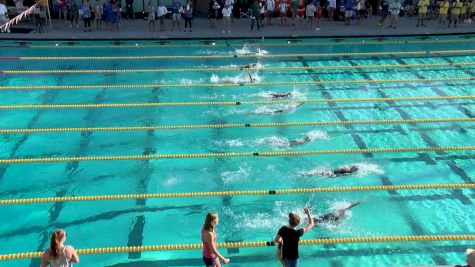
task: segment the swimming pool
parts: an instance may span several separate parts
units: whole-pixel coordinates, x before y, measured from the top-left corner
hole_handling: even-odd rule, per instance
[[[24,163],[6,162],[0,166],[0,199],[120,194],[269,190],[318,187],[325,188],[365,185],[473,183],[475,159],[471,150],[433,152],[345,153],[322,155],[292,155],[287,152],[377,148],[408,148],[473,146],[474,128],[472,122],[385,123],[381,121],[447,118],[473,118],[473,98],[440,99],[449,96],[470,96],[474,87],[475,67],[475,36],[341,39],[313,39],[93,42],[0,42],[2,96],[0,118],[0,129],[103,127],[123,127],[116,132],[93,129],[59,131],[54,129],[44,133],[2,133],[1,159],[64,158],[63,162]],[[160,198],[105,201],[56,202],[0,206],[3,222],[0,226],[0,254],[39,251],[47,247],[51,230],[64,227],[68,233],[68,243],[80,248],[199,243],[199,234],[206,212],[216,210],[220,215],[218,242],[271,241],[281,225],[286,224],[287,214],[308,204],[317,215],[359,201],[363,202],[339,225],[329,224],[313,229],[304,239],[474,233],[474,191],[470,189],[431,189],[427,190],[355,191],[309,194],[256,195],[183,198]],[[301,266],[456,265],[464,262],[464,250],[474,242],[444,242],[368,243],[301,246]],[[201,250],[83,255],[80,266],[201,266]],[[221,249],[222,253],[230,257],[233,266],[278,266],[272,247]],[[144,159],[149,155],[167,155],[233,152],[267,152],[286,154],[266,157],[251,156]],[[328,179],[317,174],[344,165],[358,165],[357,175]],[[73,157],[138,155],[141,160],[69,160]],[[128,131],[124,126],[211,125],[215,126]],[[292,102],[279,104],[249,103],[245,101],[273,101],[269,94],[291,92]],[[39,259],[0,261],[0,266],[39,266]],[[286,124],[297,122],[336,122],[349,120],[350,124],[293,126]],[[259,70],[251,70],[252,84],[248,72],[238,68],[256,62]],[[125,106],[130,103],[167,103],[171,106]],[[183,102],[229,101],[233,103],[183,105]],[[309,136],[310,142],[292,147],[290,141]],[[85,107],[43,106],[51,104],[95,104]],[[357,120],[376,120],[373,124],[350,123]],[[266,51],[260,56],[251,55],[259,48]],[[236,127],[216,127],[224,124],[244,124]],[[265,127],[250,127],[245,124],[269,124]],[[124,104],[119,107],[99,106],[111,103]],[[413,98],[408,100],[384,100],[380,98]],[[433,98],[416,101],[416,96]]]

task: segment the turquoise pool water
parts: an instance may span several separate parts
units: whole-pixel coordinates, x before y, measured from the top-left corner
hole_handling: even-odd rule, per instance
[[[219,213],[218,241],[271,241],[280,226],[286,224],[288,211],[300,211],[307,204],[318,215],[357,201],[362,201],[341,224],[319,226],[306,235],[304,239],[403,235],[470,234],[475,233],[474,190],[436,190],[388,191],[188,198],[52,203],[0,206],[0,254],[40,251],[47,247],[51,230],[64,227],[68,234],[67,242],[77,248],[200,243],[200,230],[206,213],[212,209]],[[473,183],[475,157],[472,151],[447,151],[443,152],[418,152],[292,156],[68,162],[0,165],[0,199],[57,196],[274,189],[404,184]],[[472,51],[434,54],[299,56],[273,57],[278,54],[315,53],[441,51],[475,49],[474,35],[463,36],[419,38],[265,40],[263,48],[269,57],[234,58],[171,59],[7,60],[4,57],[31,57],[193,55],[232,55],[246,43],[253,52],[261,41],[255,40],[101,42],[0,42],[1,70],[72,70],[191,68],[229,67],[257,63],[264,68],[311,66],[356,66],[348,69],[289,69],[252,71],[253,78],[261,82],[460,78],[475,77],[475,55]],[[373,148],[453,146],[474,145],[474,123],[436,123],[205,129],[106,132],[102,131],[25,134],[1,134],[0,158],[41,158],[91,156],[316,150]],[[268,94],[290,92],[294,100],[343,98],[441,96],[472,95],[474,80],[310,85],[239,85],[250,80],[244,71],[211,71],[194,71],[91,73],[0,74],[0,86],[40,86],[91,85],[91,88],[71,90],[1,90],[0,105],[49,104],[122,103],[271,100]],[[277,109],[289,109],[297,104],[220,106],[216,105],[161,107],[49,109],[1,109],[0,124],[1,129],[256,123],[473,117],[475,102],[471,99],[459,100],[326,103],[307,103],[289,112],[271,114]],[[362,266],[451,265],[464,263],[464,249],[475,244],[468,242],[345,244],[301,247],[301,266]],[[201,266],[201,250],[83,255],[79,266]],[[232,266],[279,266],[274,256],[274,247],[221,250],[231,261]],[[316,174],[326,169],[355,164],[361,167],[357,174],[334,179],[322,178]],[[404,68],[355,68],[362,65],[438,64],[442,65]],[[39,259],[0,262],[0,266],[39,266]],[[95,85],[130,85],[134,84],[157,85],[157,88],[107,89]],[[310,143],[289,147],[289,141],[309,136]],[[213,83],[209,86],[158,87],[165,84],[199,84]],[[219,83],[237,83],[225,88]],[[467,63],[459,67],[450,63]]]

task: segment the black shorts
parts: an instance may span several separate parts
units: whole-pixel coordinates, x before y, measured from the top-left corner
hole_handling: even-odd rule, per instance
[[[211,19],[215,19],[216,17],[215,13],[209,13],[208,18]]]
[[[206,266],[215,266],[216,264],[216,257],[214,258],[208,258],[203,256],[203,261]]]
[[[366,14],[366,10],[358,10],[358,14],[362,16],[364,16]]]

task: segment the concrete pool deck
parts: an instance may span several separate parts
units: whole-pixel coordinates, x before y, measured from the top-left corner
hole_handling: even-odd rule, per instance
[[[147,21],[139,19],[133,21],[121,20],[120,31],[114,32],[103,30],[94,30],[90,32],[84,32],[81,20],[79,29],[71,28],[68,22],[53,20],[53,28],[45,27],[48,32],[40,34],[33,31],[26,33],[0,33],[0,40],[12,39],[17,40],[78,40],[121,39],[125,40],[130,39],[210,39],[237,38],[255,38],[264,37],[269,38],[310,37],[317,38],[321,37],[384,36],[430,35],[463,34],[475,34],[475,24],[466,23],[456,28],[438,28],[438,21],[434,19],[426,21],[427,27],[416,27],[416,17],[400,17],[397,29],[379,28],[378,24],[379,16],[373,16],[363,21],[362,25],[355,25],[345,26],[343,21],[330,21],[322,19],[320,30],[316,32],[315,27],[302,30],[291,26],[281,27],[278,20],[274,18],[271,26],[266,25],[259,30],[250,31],[250,19],[245,18],[235,19],[231,26],[232,33],[222,34],[222,20],[217,20],[217,28],[210,28],[208,20],[204,18],[193,19],[193,32],[171,31],[171,19],[166,20],[166,31],[162,32],[158,31],[160,22],[155,22],[157,31],[149,33]],[[25,22],[11,28],[34,29],[34,24]],[[183,20],[180,26],[185,25]]]

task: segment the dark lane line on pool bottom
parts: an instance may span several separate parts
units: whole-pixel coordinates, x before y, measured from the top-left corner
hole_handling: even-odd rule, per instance
[[[92,133],[90,130],[85,132],[81,132],[78,150],[75,154],[79,157],[87,155],[88,147],[91,141],[91,137]],[[49,210],[49,216],[48,225],[54,225],[59,217],[61,212],[64,207],[65,203],[57,202],[52,205]],[[66,180],[74,182],[74,178],[79,171],[79,162],[68,162],[65,168],[66,176]],[[40,238],[41,240],[37,249],[38,252],[44,249],[49,240],[50,232],[54,229],[48,228],[40,233]],[[96,125],[96,118],[95,113],[98,111],[92,110],[88,110],[85,116],[84,120],[89,127],[92,127]],[[66,195],[71,184],[67,183],[56,191],[55,197],[62,197]],[[105,94],[105,90],[101,90],[94,98],[94,103],[101,103],[104,98]],[[35,258],[31,260],[29,267],[35,267],[41,265],[41,258]]]

